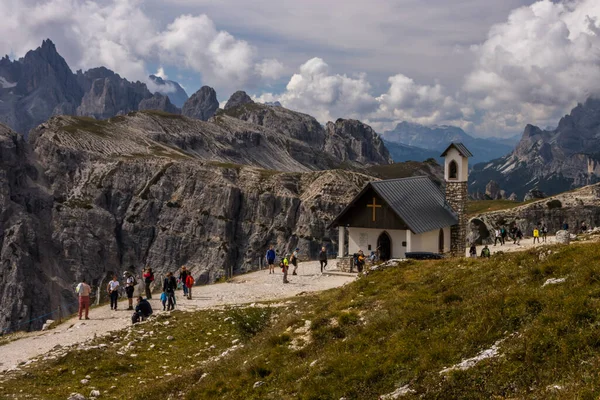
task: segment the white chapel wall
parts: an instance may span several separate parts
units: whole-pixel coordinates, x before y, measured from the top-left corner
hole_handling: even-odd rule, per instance
[[[386,231],[390,236],[392,248],[391,253],[391,258],[404,258],[405,256],[406,247],[402,246],[402,242],[406,242],[406,231],[402,230],[388,230],[378,229],[358,228],[348,227],[349,237],[349,243],[348,250],[349,254],[353,254],[362,249],[365,255],[371,254],[367,247],[371,244],[371,250],[375,251],[377,247],[377,241],[382,232]]]
[[[439,229],[427,232],[420,234],[415,235],[413,234],[411,238],[411,252],[431,252],[438,253],[439,249]],[[450,248],[450,239],[449,241],[450,233],[449,228],[444,228],[444,243],[445,251]]]

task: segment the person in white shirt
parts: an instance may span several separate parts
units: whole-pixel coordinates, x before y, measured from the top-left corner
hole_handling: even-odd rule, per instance
[[[107,288],[107,292],[109,293],[111,310],[117,310],[118,290],[120,284],[119,283],[116,275],[114,275],[111,281],[108,283]]]
[[[89,316],[90,299],[91,287],[87,284],[85,279],[81,279],[83,280],[77,285],[76,291],[79,297],[79,311],[78,309],[79,320],[81,320],[84,309],[85,311],[85,319],[87,320],[89,319],[88,314]]]

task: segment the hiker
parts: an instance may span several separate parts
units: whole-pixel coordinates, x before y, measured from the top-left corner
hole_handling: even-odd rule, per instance
[[[182,285],[184,296],[187,297],[188,293],[187,287],[185,283],[188,275],[188,272],[185,266],[182,266],[180,272],[178,280]]]
[[[371,251],[370,257],[368,258],[370,258],[370,262],[373,263],[377,260],[377,256],[375,252],[376,251]]]
[[[503,225],[501,228],[501,235],[502,245],[504,245],[506,240],[507,235],[507,231],[505,227]]]
[[[469,253],[470,257],[472,258],[476,258],[477,256],[477,251],[475,243],[470,246]]]
[[[160,300],[163,306],[163,311],[167,310],[166,309],[167,298],[167,294],[164,292],[162,292],[160,298]]]
[[[485,245],[481,252],[480,258],[481,257],[489,258],[491,254],[490,255],[490,251],[487,245]]]
[[[147,300],[152,298],[151,294],[151,290],[150,286],[154,280],[154,275],[152,269],[152,268],[147,267],[143,275],[145,286],[145,292]]]
[[[547,241],[547,236],[548,230],[545,224],[543,224],[540,230],[542,236],[542,240],[545,244]]]
[[[520,241],[522,240],[523,236],[523,234],[521,230],[519,229],[517,229],[516,240],[516,245],[520,245]]]
[[[359,273],[360,273],[364,270],[363,269],[365,262],[365,258],[364,254],[362,250],[360,250],[358,251],[357,260],[357,268]]]
[[[322,274],[327,265],[327,255],[326,248],[324,247],[322,247],[318,257],[319,259],[321,271]]]
[[[88,320],[89,318],[90,299],[91,287],[87,283],[85,278],[76,286],[76,293],[78,293],[79,299],[79,307],[78,312],[79,320],[81,320],[84,309],[85,311],[85,319]]]
[[[135,311],[132,316],[132,324],[134,324],[141,321],[145,321],[153,312],[152,308],[149,302],[140,295],[137,299],[137,304],[135,308]]]
[[[586,233],[588,229],[587,230],[587,226],[585,222],[583,220],[582,224],[581,222],[580,233]]]
[[[533,231],[533,243],[534,245],[536,243],[536,239],[538,244],[540,243],[540,235],[538,227],[536,226]]]
[[[294,267],[292,275],[297,275],[298,263],[298,256],[299,248],[296,248],[294,252],[292,253],[291,260],[290,260],[293,266],[294,264]]]
[[[171,272],[168,272],[163,282],[163,291],[167,298],[167,311],[173,310],[175,306],[175,291],[177,287],[177,282],[175,278]]]
[[[494,246],[496,246],[497,242],[500,242],[501,245],[503,245],[501,234],[501,230],[498,228],[496,228],[494,232],[495,236],[494,242]]]
[[[265,257],[267,264],[269,268],[269,274],[275,274],[275,263],[276,253],[272,244],[267,251]]]
[[[113,275],[113,276],[112,280],[108,283],[107,287],[107,291],[110,297],[110,302],[111,310],[117,310],[118,290],[120,284],[119,283],[116,275]]]
[[[515,224],[511,229],[510,232],[510,236],[513,241],[513,244],[517,243],[516,242],[516,236],[518,228],[517,228]]]
[[[289,267],[289,262],[288,260],[289,254],[286,254],[284,258],[281,261],[280,266],[282,267],[283,277],[283,283],[289,283],[288,279],[287,279]]]
[[[192,298],[192,288],[195,282],[194,278],[192,276],[191,272],[188,272],[185,283],[185,285],[187,289],[187,296],[188,300],[191,300]]]
[[[133,275],[129,272],[125,272],[124,275],[125,280],[126,278],[125,291],[128,299],[128,303],[129,305],[128,310],[133,310],[133,301],[134,287],[137,282],[136,281]]]

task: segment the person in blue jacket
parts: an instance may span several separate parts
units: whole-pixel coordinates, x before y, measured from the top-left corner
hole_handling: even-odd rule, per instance
[[[269,249],[266,253],[266,261],[269,268],[269,274],[273,273],[274,275],[275,271],[275,265],[276,253],[272,244]]]

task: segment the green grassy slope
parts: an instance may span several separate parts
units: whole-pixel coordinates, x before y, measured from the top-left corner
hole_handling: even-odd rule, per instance
[[[105,349],[72,352],[67,356],[25,368],[26,373],[0,383],[6,398],[25,398],[26,393],[35,398],[65,398],[71,392],[89,393],[89,387],[94,386],[103,392],[110,389],[116,398],[149,399],[181,398],[202,399],[374,399],[407,384],[415,392],[402,398],[449,399],[530,398],[596,399],[600,393],[600,247],[596,244],[573,244],[568,247],[545,247],[527,252],[496,255],[488,260],[463,259],[404,263],[396,267],[374,272],[349,285],[312,296],[303,296],[266,308],[253,307],[191,313],[175,313],[167,320],[135,327],[129,338],[137,338],[134,349],[121,356],[117,352],[128,341],[122,332],[106,343],[120,342]],[[501,339],[499,356],[482,361],[469,369],[440,374],[443,369],[475,356]],[[567,278],[564,283],[542,286],[550,278]],[[238,346],[219,359],[209,359],[231,348],[235,339]],[[86,387],[79,382],[86,374],[92,377]],[[142,337],[152,329],[152,336]],[[264,383],[254,389],[256,381]]]

